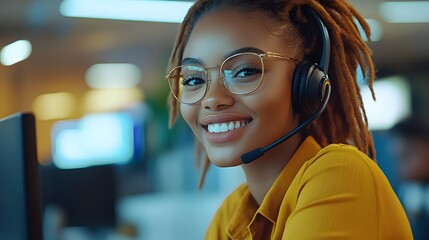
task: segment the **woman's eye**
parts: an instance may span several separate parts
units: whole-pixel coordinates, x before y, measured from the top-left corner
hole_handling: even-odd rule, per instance
[[[258,74],[262,73],[262,70],[257,68],[251,67],[240,67],[240,68],[236,70],[234,75],[232,76],[235,78],[244,78],[252,76],[256,74]]]
[[[196,86],[201,84],[205,84],[206,81],[202,78],[197,76],[185,76],[182,81],[182,85],[185,86]]]

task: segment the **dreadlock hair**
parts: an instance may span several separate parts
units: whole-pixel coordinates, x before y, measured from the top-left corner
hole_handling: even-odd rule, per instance
[[[320,58],[321,47],[320,34],[313,34],[320,31],[314,21],[309,20],[304,11],[304,7],[310,7],[318,14],[326,26],[330,35],[331,47],[331,61],[328,73],[332,87],[331,98],[325,110],[319,118],[311,123],[303,132],[304,135],[312,135],[322,147],[332,143],[347,143],[355,146],[360,150],[369,155],[375,162],[375,150],[372,136],[368,128],[368,121],[356,77],[356,72],[359,65],[375,101],[375,95],[372,87],[375,76],[375,71],[371,57],[372,52],[362,39],[357,24],[359,24],[369,39],[370,33],[370,28],[364,19],[347,0],[203,0],[199,0],[191,7],[182,24],[175,43],[169,62],[169,69],[181,64],[183,52],[193,28],[201,17],[210,12],[223,8],[231,8],[245,13],[256,12],[263,12],[278,20],[289,34],[297,33],[302,42],[304,53],[304,59],[315,62]],[[204,178],[210,163],[201,144],[197,142],[196,149],[197,167],[202,161],[203,167],[199,187],[203,185]],[[171,128],[177,118],[179,103],[170,93],[169,99],[170,113],[169,127]],[[177,91],[179,86],[172,86],[172,91]]]

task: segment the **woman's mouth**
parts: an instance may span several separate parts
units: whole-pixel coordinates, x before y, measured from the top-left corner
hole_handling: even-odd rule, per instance
[[[246,120],[242,120],[240,121],[231,121],[227,122],[217,123],[208,124],[207,127],[208,132],[213,133],[223,133],[236,129],[243,127],[248,123],[251,121]]]

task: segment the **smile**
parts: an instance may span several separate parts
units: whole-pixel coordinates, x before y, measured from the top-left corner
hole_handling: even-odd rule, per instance
[[[227,122],[219,123],[208,124],[207,128],[209,133],[222,133],[226,132],[243,127],[249,122],[247,121],[231,121]]]

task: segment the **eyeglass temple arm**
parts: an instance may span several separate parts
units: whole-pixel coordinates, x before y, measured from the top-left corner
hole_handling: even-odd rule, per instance
[[[284,56],[284,55],[272,52],[266,52],[265,55],[266,57],[273,58],[277,58],[279,59],[292,61],[296,63],[298,63],[302,61],[295,58],[289,57]]]

